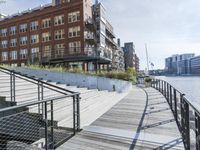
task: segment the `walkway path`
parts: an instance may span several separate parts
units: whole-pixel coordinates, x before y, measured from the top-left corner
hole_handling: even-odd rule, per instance
[[[150,88],[145,89],[146,93],[141,88],[134,87],[132,91],[123,99],[119,102],[103,115],[89,126],[85,127],[82,131],[67,142],[58,148],[58,150],[111,150],[127,150],[138,149],[142,150],[151,149],[159,149],[157,150],[166,149],[184,149],[184,148],[180,134],[173,116],[168,104],[167,103],[165,98],[159,92],[154,89]]]

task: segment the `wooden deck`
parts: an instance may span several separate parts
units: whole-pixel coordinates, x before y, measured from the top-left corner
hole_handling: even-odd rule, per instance
[[[159,92],[154,89],[150,88],[145,89],[146,93],[141,88],[134,87],[132,91],[127,96],[108,111],[95,121],[91,125],[86,127],[78,134],[72,138],[67,142],[58,148],[58,150],[124,150],[141,149],[139,150],[155,149],[159,150],[166,149],[175,150],[184,149],[181,136],[171,111],[168,104],[163,96]]]

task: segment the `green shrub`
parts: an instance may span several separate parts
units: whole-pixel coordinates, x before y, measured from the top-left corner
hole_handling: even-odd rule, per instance
[[[145,81],[146,83],[150,83],[152,80],[153,79],[149,77],[145,77]]]

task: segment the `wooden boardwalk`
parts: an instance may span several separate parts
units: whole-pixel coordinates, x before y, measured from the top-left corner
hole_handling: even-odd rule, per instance
[[[129,150],[136,149],[144,150],[153,149],[162,150],[170,149],[175,150],[184,149],[181,136],[171,111],[168,104],[165,99],[159,92],[154,89],[150,88],[145,89],[146,93],[141,88],[134,87],[132,91],[128,95],[109,110],[98,119],[91,124],[90,126],[84,127],[82,131],[58,148],[58,150]]]

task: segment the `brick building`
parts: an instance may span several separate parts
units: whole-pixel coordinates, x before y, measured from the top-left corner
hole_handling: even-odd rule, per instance
[[[112,59],[112,55],[114,48],[114,44],[110,46],[113,41],[114,35],[111,29],[112,29],[107,20],[105,22],[105,30],[106,34],[104,38],[109,37],[109,42],[105,40],[105,46],[101,45],[102,37],[99,33],[100,26],[98,26],[98,10],[93,8],[99,8],[100,4],[98,3],[94,5],[92,4],[92,0],[53,0],[51,4],[49,4],[28,10],[2,18],[0,22],[0,63],[21,66],[30,63],[37,63],[45,65],[54,65],[61,64],[70,67],[80,67],[86,70],[95,70],[106,65],[107,69],[111,65]]]

